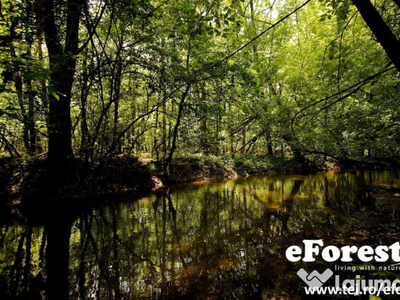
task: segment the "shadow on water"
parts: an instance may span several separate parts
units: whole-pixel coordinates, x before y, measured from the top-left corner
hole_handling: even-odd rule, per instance
[[[276,298],[305,299],[303,287],[296,274],[301,265],[288,262],[285,257],[285,249],[291,245],[300,245],[304,238],[321,238],[327,243],[335,239],[349,217],[357,211],[375,208],[369,185],[382,185],[399,186],[400,180],[397,171],[359,171],[343,173],[321,173],[313,175],[293,175],[247,178],[201,185],[194,184],[165,188],[137,201],[129,201],[106,205],[80,212],[69,213],[63,209],[49,211],[37,218],[27,218],[21,215],[10,222],[3,220],[0,226],[0,299],[134,299],[138,298],[187,299],[245,299]]]

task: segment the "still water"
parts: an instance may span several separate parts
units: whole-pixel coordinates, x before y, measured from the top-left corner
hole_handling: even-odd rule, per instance
[[[308,299],[304,294],[304,284],[295,274],[300,267],[323,270],[322,261],[311,264],[290,263],[285,257],[285,249],[291,245],[302,245],[303,238],[323,239],[326,244],[333,243],[339,244],[350,218],[358,211],[373,209],[373,204],[365,195],[365,187],[372,185],[400,186],[398,171],[359,171],[339,173],[330,172],[311,175],[289,175],[253,177],[219,182],[196,183],[165,188],[137,201],[131,200],[115,203],[110,198],[107,205],[73,215],[57,213],[44,222],[28,220],[17,211],[15,220],[0,223],[0,299],[243,299]]]

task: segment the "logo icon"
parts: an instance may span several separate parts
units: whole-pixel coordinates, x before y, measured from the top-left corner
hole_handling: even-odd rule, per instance
[[[302,268],[297,272],[297,275],[310,287],[320,288],[333,274],[332,270],[328,269],[327,269],[321,274],[315,270],[313,271],[309,274]]]

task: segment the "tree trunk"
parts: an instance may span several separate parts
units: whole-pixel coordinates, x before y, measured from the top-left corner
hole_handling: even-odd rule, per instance
[[[28,116],[26,112],[24,100],[23,82],[23,78],[21,73],[18,69],[15,75],[15,86],[17,97],[18,104],[22,118],[23,128],[23,138],[24,146],[27,152],[30,153],[29,134],[28,120]],[[15,60],[19,59],[18,58],[15,49],[15,48],[12,43],[10,49],[12,59]]]
[[[23,89],[23,85],[22,78],[19,73],[18,71],[17,74],[15,81],[15,86],[17,93],[17,97],[22,117],[23,125],[23,138],[24,146],[27,152],[29,153],[30,149],[29,140],[28,117],[25,108],[24,104]]]
[[[118,125],[119,113],[119,104],[121,95],[120,95],[122,71],[122,63],[121,59],[118,54],[115,76],[116,77],[114,83],[114,101],[113,99],[114,105],[114,120],[113,135],[113,139],[111,153],[115,152],[116,151],[117,153],[121,153],[121,143],[119,139],[118,141],[119,132],[118,128],[119,124]]]
[[[159,117],[159,108],[157,108],[155,112],[156,116],[155,117],[155,133],[153,137],[153,145],[151,153],[152,151],[152,156],[156,155],[156,159],[158,160],[159,158],[158,141],[158,133]]]
[[[29,149],[27,149],[28,153],[32,155],[36,153],[36,134],[34,114],[34,102],[35,94],[32,85],[32,81],[29,76],[25,76],[24,81],[27,90],[26,92],[28,100],[28,112],[26,116],[26,126],[28,131],[29,141]],[[29,1],[27,1],[26,12],[25,31],[26,41],[28,46],[26,54],[29,58],[32,54],[33,35],[30,32],[28,24],[31,17],[32,9],[32,3]],[[28,74],[32,74],[35,72],[29,64],[27,67]]]
[[[27,124],[29,135],[29,153],[31,154],[35,154],[37,149],[36,148],[36,130],[35,126],[34,109],[34,97],[35,97],[33,89],[31,80],[26,80],[25,85],[27,86],[28,92],[28,109],[27,120]]]
[[[386,52],[390,59],[400,73],[400,43],[394,34],[384,21],[373,5],[369,0],[352,0],[354,4],[357,8],[364,20]],[[397,5],[398,2],[395,1]]]
[[[58,62],[54,62],[51,66],[52,71],[51,74],[51,83],[50,89],[54,89],[49,96],[50,101],[49,106],[49,147],[48,160],[58,162],[65,162],[68,158],[72,156],[71,133],[71,121],[70,110],[71,92],[73,76],[72,69],[74,69],[74,65],[70,64],[65,64]],[[60,69],[60,65],[64,65],[65,70],[66,70],[64,75]]]
[[[162,121],[162,146],[163,158],[165,159],[167,151],[167,131],[166,110],[166,105],[165,100],[162,105],[162,114],[163,112]]]
[[[272,156],[274,155],[273,150],[272,142],[270,134],[268,133],[266,137],[267,143],[267,147],[268,155]]]
[[[88,163],[88,159],[89,159],[88,155],[87,146],[88,135],[87,114],[87,101],[89,89],[87,84],[88,80],[87,61],[87,51],[85,51],[85,52],[82,64],[82,76],[81,99],[81,112],[82,116],[81,121],[81,134],[80,153],[81,155],[85,155],[85,163]]]
[[[207,122],[206,118],[207,114],[206,109],[204,108],[206,104],[206,97],[204,84],[201,85],[200,98],[201,104],[203,108],[203,112],[201,117],[200,132],[200,147],[203,153],[209,154],[210,146],[208,142],[207,130],[208,132],[207,126]]]
[[[177,120],[174,129],[172,139],[172,143],[171,147],[167,161],[167,166],[171,166],[170,165],[172,161],[173,155],[176,149],[176,144],[178,133],[179,128],[181,121],[182,114],[184,105],[184,102],[189,92],[191,85],[192,84],[188,83],[186,89],[183,94],[179,105],[178,112]]]
[[[66,16],[65,45],[63,48],[59,35],[60,33],[57,27],[55,17],[55,11],[62,8],[54,7],[53,0],[43,0],[44,10],[44,32],[49,55],[50,66],[49,105],[49,118],[48,122],[49,138],[49,145],[48,160],[54,163],[55,166],[64,164],[72,156],[71,133],[71,117],[70,113],[71,93],[76,66],[76,56],[78,53],[78,44],[79,22],[82,5],[82,0],[74,0],[66,1]]]
[[[46,80],[41,78],[40,83],[40,91],[39,93],[41,100],[44,112],[45,112],[46,122],[48,125],[48,100]],[[44,59],[42,46],[43,44],[43,35],[38,33],[38,39],[37,47],[38,55],[38,59],[40,62],[42,68],[44,68],[44,66],[43,59]],[[36,147],[38,152],[42,152],[43,151],[42,146],[40,140],[40,135],[37,135],[37,140]],[[40,31],[42,33],[42,22],[38,22],[38,32]]]

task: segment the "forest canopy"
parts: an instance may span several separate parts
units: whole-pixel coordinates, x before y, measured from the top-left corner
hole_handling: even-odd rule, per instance
[[[362,159],[369,157],[380,160],[397,159],[399,155],[400,127],[399,53],[399,0],[360,1],[338,0],[279,1],[241,0],[169,0],[139,1],[119,0],[103,1],[67,0],[2,0],[0,14],[0,152],[2,156],[24,157],[48,155],[48,159],[58,163],[70,157],[78,157],[88,162],[103,160],[120,153],[156,158],[171,163],[174,157],[192,153],[221,156],[248,153],[256,155],[315,154],[346,159]]]

